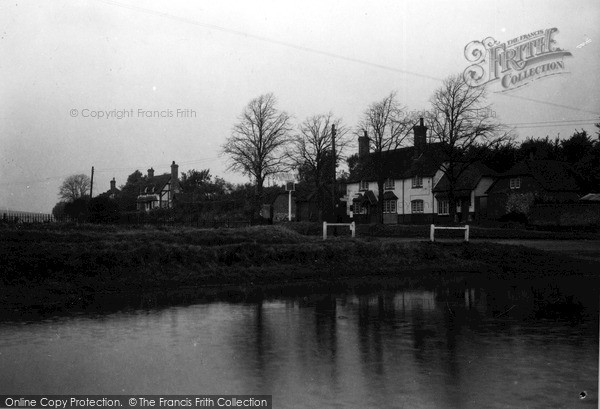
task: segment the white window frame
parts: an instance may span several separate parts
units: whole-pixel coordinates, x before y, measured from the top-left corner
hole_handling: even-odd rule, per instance
[[[423,178],[420,176],[417,175],[412,178],[412,188],[422,188],[423,186]]]
[[[391,190],[395,189],[395,180],[390,178],[389,178],[385,180],[384,185],[384,189]]]
[[[384,201],[384,213],[390,213],[394,214],[397,213],[397,199],[387,199],[385,200]]]
[[[361,180],[359,183],[359,190],[361,191],[365,191],[369,189],[369,182],[364,180]]]
[[[411,201],[411,213],[424,213],[424,201],[421,199],[416,199]]]
[[[521,178],[519,177],[515,177],[517,178],[510,178],[509,183],[510,189],[520,189],[521,185]]]
[[[449,200],[447,199],[438,199],[438,215],[449,215]]]

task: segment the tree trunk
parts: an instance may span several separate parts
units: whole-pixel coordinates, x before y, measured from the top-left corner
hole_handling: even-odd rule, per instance
[[[384,188],[384,182],[382,179],[378,179],[377,183],[378,185],[378,201],[377,205],[378,211],[378,221],[381,225],[382,224],[384,223],[384,219],[383,215],[384,207],[383,199],[384,195],[383,186]]]

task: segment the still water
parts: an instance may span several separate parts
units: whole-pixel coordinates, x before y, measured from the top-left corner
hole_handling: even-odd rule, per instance
[[[553,284],[522,284],[513,287],[494,282],[483,288],[462,284],[433,288],[403,288],[369,291],[323,292],[317,295],[277,296],[239,303],[223,301],[155,309],[129,309],[102,315],[81,314],[26,321],[13,320],[0,322],[0,386],[4,393],[19,394],[273,394],[273,408],[305,407],[310,408],[555,408],[596,407],[598,391],[598,292],[587,283],[569,283],[560,288]]]

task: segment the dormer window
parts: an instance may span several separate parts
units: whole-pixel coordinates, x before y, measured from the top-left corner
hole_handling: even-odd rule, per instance
[[[369,182],[364,180],[361,180],[359,184],[359,190],[363,191],[364,190],[368,190],[369,188]]]
[[[521,178],[519,177],[515,178],[511,178],[509,182],[510,186],[510,189],[519,189],[521,186]]]
[[[414,176],[412,179],[412,188],[422,188],[423,186],[423,180],[421,176]]]
[[[395,181],[396,180],[389,178],[385,180],[384,185],[384,189],[392,190],[395,189]]]

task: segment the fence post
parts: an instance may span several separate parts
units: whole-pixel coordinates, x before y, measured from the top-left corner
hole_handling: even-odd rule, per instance
[[[353,221],[350,226],[352,238],[356,237],[355,236],[355,222]]]
[[[465,225],[465,242],[468,242],[469,240],[469,225]]]
[[[327,236],[327,223],[325,220],[323,223],[323,240],[326,240]]]
[[[433,242],[434,242],[435,227],[434,224],[431,224],[430,227],[430,241]]]

